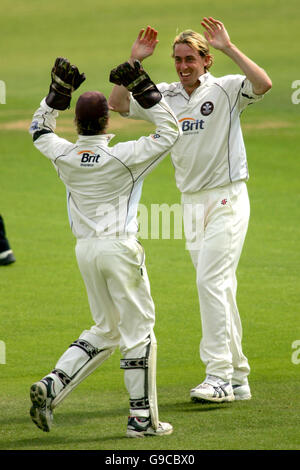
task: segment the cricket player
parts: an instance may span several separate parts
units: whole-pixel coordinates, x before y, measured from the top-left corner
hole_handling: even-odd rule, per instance
[[[250,367],[242,349],[242,327],[236,300],[237,283],[236,272],[247,230],[250,210],[246,184],[249,176],[246,154],[240,122],[240,115],[249,105],[260,100],[273,85],[266,72],[244,54],[232,43],[223,23],[211,17],[205,17],[201,23],[204,29],[204,36],[191,30],[184,31],[175,38],[173,45],[173,56],[179,81],[170,84],[162,83],[157,86],[181,123],[182,135],[171,151],[177,187],[181,191],[186,245],[189,250],[196,272],[202,327],[202,338],[200,344],[200,356],[206,368],[206,378],[189,392],[193,401],[225,402],[250,399],[251,393],[248,378]],[[149,26],[146,30],[142,29],[132,47],[131,60],[143,60],[152,54],[157,44],[157,31]],[[126,88],[114,86],[109,101],[110,108],[132,118],[136,117],[136,104]],[[209,71],[213,63],[210,46],[221,51],[240,67],[242,73],[215,78]]]
[[[16,260],[13,252],[11,248],[8,240],[6,234],[5,226],[4,221],[2,216],[0,214],[0,266],[8,265],[14,263]]]
[[[109,116],[108,103],[103,94],[97,91],[86,92],[81,95],[76,103],[75,118],[79,139],[74,144],[54,134],[58,112],[70,106],[72,92],[78,88],[85,78],[67,59],[58,57],[52,70],[52,78],[49,93],[42,101],[33,118],[30,130],[36,148],[52,162],[67,190],[68,211],[71,228],[76,238],[76,257],[86,288],[94,325],[79,336],[59,359],[54,368],[49,374],[31,386],[30,393],[32,404],[30,414],[33,421],[43,431],[50,431],[54,408],[83,380],[99,366],[119,347],[122,354],[121,367],[124,371],[124,379],[130,398],[130,407],[127,430],[127,437],[159,436],[172,433],[173,427],[168,423],[161,423],[158,418],[156,383],[156,341],[154,333],[155,311],[145,264],[144,250],[136,238],[138,228],[137,219],[137,207],[141,195],[143,180],[162,160],[176,142],[180,133],[176,117],[165,102],[161,94],[138,62],[124,63],[111,71],[110,80],[128,87],[136,98],[139,118],[148,120],[157,127],[153,135],[113,146],[109,145],[113,135],[106,133]]]

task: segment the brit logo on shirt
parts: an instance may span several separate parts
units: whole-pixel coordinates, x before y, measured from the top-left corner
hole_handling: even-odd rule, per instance
[[[99,158],[101,158],[99,154],[95,154],[93,151],[89,150],[84,150],[79,152],[78,151],[78,155],[81,155],[81,159],[80,166],[85,167],[90,167],[94,166],[94,163],[99,163]]]
[[[206,101],[208,102],[203,103],[200,109],[202,115],[206,116],[210,115],[213,112],[214,108],[214,104],[210,101]]]

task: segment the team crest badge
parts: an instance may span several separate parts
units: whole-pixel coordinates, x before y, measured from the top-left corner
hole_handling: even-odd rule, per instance
[[[208,102],[203,103],[200,109],[202,115],[206,116],[210,115],[213,112],[214,108],[214,104],[210,101],[206,101]]]

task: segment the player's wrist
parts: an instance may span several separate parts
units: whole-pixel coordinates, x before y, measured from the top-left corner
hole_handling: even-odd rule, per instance
[[[220,51],[230,56],[230,54],[231,54],[236,50],[236,46],[231,42],[226,43],[223,47],[222,45],[222,48],[220,48]]]
[[[134,66],[134,63],[137,59],[139,62],[143,62],[141,61],[145,58],[144,57],[132,56],[130,56],[129,62],[131,66]]]

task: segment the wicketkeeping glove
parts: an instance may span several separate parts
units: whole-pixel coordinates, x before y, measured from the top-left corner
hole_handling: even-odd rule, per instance
[[[159,102],[162,98],[161,94],[154,83],[151,80],[149,76],[145,71],[138,60],[134,60],[134,68],[127,62],[121,64],[110,72],[110,82],[115,84],[124,86],[131,92],[133,96],[143,108],[150,108]]]
[[[48,96],[46,98],[47,105],[58,110],[66,110],[70,105],[72,92],[77,89],[86,78],[84,73],[81,74],[76,66],[70,64],[69,60],[59,57],[56,60],[51,72],[51,82]]]

